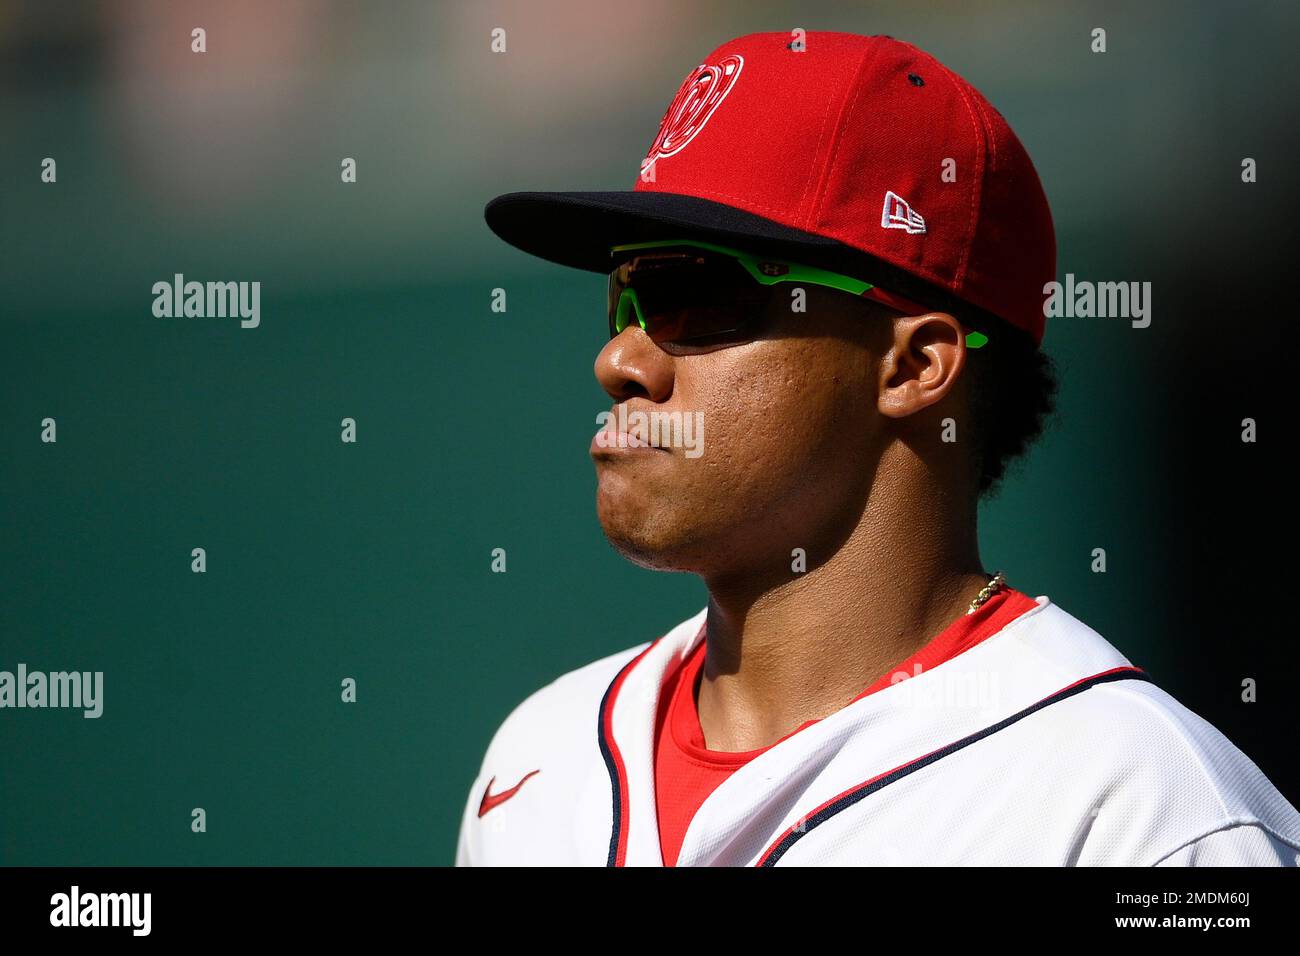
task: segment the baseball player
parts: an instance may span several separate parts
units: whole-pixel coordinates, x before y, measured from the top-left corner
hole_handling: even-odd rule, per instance
[[[1171,697],[1103,637],[1045,596],[1031,596],[980,560],[976,504],[1038,433],[1052,402],[1052,366],[1042,352],[1044,287],[1055,275],[1055,237],[1048,203],[1028,155],[1002,116],[967,82],[920,49],[885,36],[752,34],[724,43],[687,76],[664,115],[633,191],[504,194],[486,206],[487,224],[509,244],[560,264],[609,274],[609,340],[596,360],[596,376],[613,401],[607,425],[593,439],[599,521],[616,549],[643,567],[698,574],[708,586],[708,606],[670,630],[557,678],[519,704],[494,734],[464,808],[457,865],[757,866],[831,864],[1156,865],[1297,865],[1300,817],[1252,761],[1211,725]]]

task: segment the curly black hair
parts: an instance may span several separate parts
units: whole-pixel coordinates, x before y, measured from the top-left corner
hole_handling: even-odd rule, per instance
[[[975,456],[978,472],[978,497],[985,498],[996,490],[1012,462],[1024,454],[1041,435],[1048,419],[1055,409],[1058,384],[1056,364],[1026,333],[1000,321],[991,329],[986,318],[981,324],[991,340],[980,349],[968,351],[965,373],[969,375],[969,406],[975,438]]]

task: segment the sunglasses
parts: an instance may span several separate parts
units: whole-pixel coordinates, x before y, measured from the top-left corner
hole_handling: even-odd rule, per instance
[[[677,355],[707,352],[754,340],[760,335],[775,283],[792,282],[822,286],[873,300],[907,314],[923,314],[930,309],[865,281],[834,272],[694,240],[665,240],[612,246],[611,257],[622,259],[609,274],[607,302],[610,338],[619,335],[634,320],[664,351]],[[966,348],[979,348],[988,342],[987,337],[978,331],[967,331]]]

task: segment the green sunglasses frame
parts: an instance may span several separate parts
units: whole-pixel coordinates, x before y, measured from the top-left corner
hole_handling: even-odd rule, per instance
[[[827,287],[858,296],[878,287],[862,280],[820,268],[757,255],[715,244],[696,240],[660,240],[611,246],[611,256],[620,252],[667,247],[684,246],[699,248],[728,256],[738,261],[757,282],[766,286],[785,281],[802,282]],[[634,311],[641,329],[645,330],[647,326],[635,289],[623,289],[616,311],[615,332],[622,332],[627,326]],[[989,341],[987,336],[977,331],[968,331],[965,338],[967,349],[978,349]],[[764,272],[762,265],[780,265],[785,271],[775,274]]]

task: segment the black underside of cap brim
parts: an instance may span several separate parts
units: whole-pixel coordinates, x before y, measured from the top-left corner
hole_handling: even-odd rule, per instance
[[[823,252],[841,244],[715,201],[687,195],[634,191],[589,191],[581,192],[518,192],[501,195],[487,204],[484,214],[489,227],[503,240],[525,252],[559,264],[595,272],[609,272],[611,245],[676,238],[690,238],[742,245],[745,249],[773,253],[799,248]]]

